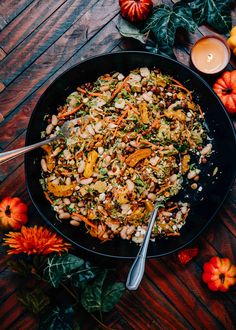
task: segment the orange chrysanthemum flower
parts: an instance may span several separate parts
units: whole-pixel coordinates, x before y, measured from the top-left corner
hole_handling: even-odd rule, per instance
[[[57,252],[61,255],[61,252],[68,252],[68,248],[72,246],[68,243],[64,242],[64,240],[55,233],[53,233],[46,228],[42,227],[43,226],[38,227],[36,226],[32,227],[28,227],[22,226],[21,232],[9,232],[4,239],[5,243],[3,244],[9,246],[8,254],[17,254],[24,253],[29,255],[33,254],[42,255],[51,254],[49,253]]]

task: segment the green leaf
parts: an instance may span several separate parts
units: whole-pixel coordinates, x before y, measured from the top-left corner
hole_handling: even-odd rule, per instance
[[[193,19],[191,10],[189,6],[181,1],[177,3],[171,8],[170,6],[163,4],[155,7],[152,14],[147,21],[142,32],[144,33],[151,30],[155,36],[158,47],[159,52],[164,53],[172,57],[174,57],[173,49],[175,38],[177,28],[183,28],[190,32],[194,32],[197,26]]]
[[[17,295],[18,300],[31,312],[35,314],[39,314],[41,312],[49,305],[50,301],[49,297],[39,288],[37,288],[32,291],[24,290],[20,291]]]
[[[18,273],[20,275],[25,277],[32,273],[32,265],[28,263],[24,260],[23,259],[20,259],[16,260],[11,260],[7,261],[7,265],[13,270],[11,271]]]
[[[72,307],[73,306],[65,307],[57,306],[52,310],[48,314],[43,316],[40,320],[39,330],[73,330],[73,317],[74,311]]]
[[[58,287],[61,281],[63,281],[67,280],[71,278],[71,274],[81,267],[84,263],[84,260],[78,257],[71,254],[64,254],[60,256],[54,255],[48,258],[47,265],[45,269],[44,270],[44,276],[47,281],[54,287]]]
[[[119,301],[123,294],[125,290],[125,286],[123,283],[119,282],[115,282],[106,286],[103,291],[102,298],[102,306],[101,311],[103,312],[107,312],[111,311],[114,307]]]
[[[199,25],[203,23],[207,23],[213,27],[217,31],[221,33],[228,33],[231,29],[232,25],[230,4],[232,3],[232,0],[194,0],[192,1],[188,1],[193,13],[193,17],[196,23]]]
[[[139,28],[133,24],[132,24],[129,22],[120,17],[120,18],[118,22],[117,27],[119,31],[122,36],[136,39],[140,41],[141,43],[146,44],[149,32],[143,33],[141,33]]]
[[[87,261],[75,272],[72,274],[70,280],[74,287],[80,288],[85,285],[88,282],[95,278],[98,271],[98,267],[93,266],[90,262]]]
[[[88,312],[92,312],[96,311],[101,310],[102,302],[102,290],[103,284],[107,274],[107,270],[103,270],[105,271],[101,272],[92,285],[87,286],[83,292],[81,298],[81,302],[83,306]]]
[[[102,312],[107,312],[113,309],[120,299],[125,289],[124,284],[119,282],[112,283],[105,281],[107,274],[107,270],[102,271],[96,279],[92,284],[87,286],[83,292],[81,298],[81,302],[84,308],[89,312],[101,311]]]

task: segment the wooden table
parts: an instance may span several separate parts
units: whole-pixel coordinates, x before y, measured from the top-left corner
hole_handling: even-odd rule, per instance
[[[1,0],[0,8],[0,111],[5,119],[1,122],[0,141],[0,152],[10,150],[24,145],[26,129],[32,111],[40,96],[54,79],[67,68],[83,59],[95,54],[130,49],[142,49],[136,41],[122,39],[116,27],[119,16],[118,0],[52,0],[48,1],[36,0]],[[235,287],[225,294],[211,292],[201,280],[202,264],[214,255],[224,256],[236,261],[236,217],[235,212],[236,192],[235,185],[217,216],[209,227],[194,244],[200,248],[200,255],[185,267],[179,264],[175,255],[147,261],[145,278],[137,292],[126,292],[116,309],[105,317],[106,324],[116,329],[224,329],[234,329],[236,320],[235,316],[236,292]],[[0,329],[37,329],[37,320],[26,311],[16,298],[17,290],[21,283],[6,266],[7,257],[0,257]],[[29,206],[29,215],[32,222],[43,223],[32,205],[26,190],[23,161],[23,156],[0,166],[0,196],[20,196]],[[201,26],[195,34],[190,34],[185,43],[179,36],[176,50],[177,60],[189,66],[189,54],[192,44],[203,35],[215,33],[206,26]],[[130,264],[125,262],[118,265],[125,280]],[[93,329],[92,323],[88,323],[85,328]],[[236,23],[236,10],[233,14],[234,26]],[[232,64],[228,68],[232,70]]]

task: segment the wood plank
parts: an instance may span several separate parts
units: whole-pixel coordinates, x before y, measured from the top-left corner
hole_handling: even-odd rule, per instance
[[[1,48],[0,49],[0,62],[4,57],[5,59],[6,55],[5,51]]]
[[[7,23],[11,22],[14,18],[22,12],[29,4],[33,2],[33,0],[6,0],[0,2],[0,12],[2,16],[6,22]]]
[[[118,3],[111,0],[101,0],[84,15],[80,19],[76,25],[75,24],[48,49],[27,69],[17,78],[13,82],[7,89],[0,94],[0,110],[5,117],[8,114],[18,105],[30,95],[58,70],[61,68],[65,61],[67,61],[91,38],[107,23],[118,13]],[[91,25],[90,17],[94,17],[92,24]],[[110,8],[108,13],[104,8]],[[16,89],[18,92],[17,98],[15,93]]]
[[[234,220],[236,212],[236,204],[232,202],[230,202],[230,199],[227,199],[227,200],[224,204],[219,216],[221,220],[230,232],[236,237],[236,221]]]
[[[32,16],[32,20],[37,24],[37,20],[42,20],[42,18],[46,19],[43,23],[32,32],[29,36],[25,38],[23,31],[27,32],[27,26],[29,30],[31,22],[29,18],[29,25],[24,26],[19,25],[20,32],[24,40],[0,63],[0,79],[5,85],[9,85],[22,71],[32,64],[35,60],[70,28],[74,23],[80,19],[97,0],[91,0],[86,5],[83,0],[69,0],[67,1],[61,0],[58,5],[62,5],[56,10],[52,8],[54,12],[48,19],[44,12],[50,12],[41,0],[41,7],[39,7],[37,17]],[[18,37],[19,33],[16,28],[13,27],[13,32]],[[4,47],[4,43],[0,42],[0,46],[7,51]],[[7,35],[5,43],[9,42]],[[22,19],[27,22],[24,16]],[[21,56],[21,61],[18,60]],[[37,5],[35,9],[37,12]],[[47,5],[51,8],[50,4]],[[23,29],[26,28],[26,31]]]
[[[7,24],[7,23],[3,16],[0,14],[0,32]]]
[[[5,89],[5,85],[0,81],[0,93]],[[2,113],[1,116],[2,118]]]
[[[132,330],[133,328],[134,327],[130,327],[126,320],[123,319],[121,315],[117,310],[116,308],[110,312],[103,315],[104,324],[105,324],[109,327],[116,330],[121,329]]]
[[[220,325],[215,318],[211,315],[207,309],[188,289],[188,285],[178,277],[178,272],[175,272],[175,269],[168,268],[168,257],[164,258],[161,258],[157,260],[149,260],[146,265],[146,273],[150,281],[154,283],[159,289],[162,293],[166,295],[179,312],[185,317],[194,329],[208,329],[212,327],[216,328]],[[199,319],[201,319],[201,323],[199,323]]]
[[[9,161],[0,165],[0,184],[4,181],[6,177],[16,170],[18,166],[22,164],[24,160],[24,155],[21,155],[16,158]],[[25,147],[25,139],[26,131],[18,137],[19,138],[15,140],[3,151],[8,151],[23,147],[24,145]]]
[[[82,58],[86,58],[93,55],[94,53],[98,54],[112,51],[116,47],[119,42],[120,35],[116,27],[116,19],[113,20],[106,26],[93,38],[83,47],[79,51],[75,53],[73,57],[68,61],[43,84],[41,88],[39,89],[31,96],[21,105],[15,109],[14,113],[7,117],[2,125],[1,133],[0,146],[5,149],[12,140],[21,134],[22,134],[26,127],[27,127],[30,116],[40,96],[46,88],[54,79],[68,68],[82,60]]]
[[[193,293],[197,298],[209,311],[219,322],[219,328],[223,327],[233,330],[234,326],[233,321],[233,313],[234,307],[231,301],[224,294],[210,291],[202,280],[201,278],[202,272],[202,263],[200,267],[194,260],[185,266],[178,263],[176,255],[172,255],[168,257],[166,262],[173,271],[178,274],[179,279],[183,282],[187,284],[189,291]],[[196,259],[196,261],[201,260],[209,261],[212,251],[208,250],[208,246],[204,246],[204,247],[200,249],[199,255]],[[202,240],[199,243],[200,248],[203,244]],[[202,322],[200,318],[198,323]]]
[[[38,322],[39,324],[38,318],[27,312],[23,312],[17,319],[12,322],[11,326],[11,330],[34,330],[38,329]]]
[[[16,293],[14,293],[6,299],[1,305],[0,314],[0,318],[1,328],[4,329],[9,329],[10,327],[18,317],[24,313],[25,309],[23,305],[17,301],[17,297]]]
[[[5,28],[0,34],[0,45],[5,51],[7,54],[11,51],[27,37],[32,34],[34,30],[47,20],[48,17],[52,15],[52,13],[60,7],[66,0],[51,1],[47,3],[43,2],[40,0],[36,0],[31,3],[27,8],[5,27]],[[41,37],[44,36],[42,32]],[[30,39],[34,38],[32,35]]]
[[[11,175],[6,178],[0,186],[0,196],[8,196],[10,195],[11,197],[18,196],[25,190],[25,180],[24,167],[22,163]]]
[[[150,313],[146,310],[146,306],[144,306],[137,301],[131,292],[126,292],[119,303],[116,307],[116,308],[121,314],[131,328],[137,330],[144,330],[144,325],[146,330],[147,329],[161,329],[161,323],[153,317],[153,310],[152,308],[152,313]],[[139,317],[136,316],[138,313]]]
[[[208,231],[206,236],[205,237],[208,242],[213,246],[217,249],[216,250],[223,254],[224,254],[224,256],[229,258],[232,260],[236,260],[235,238],[235,237],[220,220],[219,216],[217,216],[214,222],[214,227],[212,226],[213,229]],[[235,224],[235,220],[232,219],[234,222]]]
[[[126,307],[130,304],[132,304],[134,300],[138,300],[138,306],[139,310],[143,314],[147,313],[146,317],[149,316],[149,322],[140,324],[142,322],[137,321],[141,327],[147,325],[147,329],[153,329],[153,325],[160,326],[165,329],[192,329],[191,325],[187,321],[176,309],[170,302],[167,296],[163,295],[163,293],[156,287],[152,283],[145,275],[142,282],[137,291],[127,293],[126,296],[129,296],[129,302],[127,301],[125,305]],[[127,311],[123,310],[122,314],[125,319],[131,324],[133,324],[129,322],[137,317],[137,312],[132,315],[127,315]],[[120,303],[117,307],[118,311],[119,310]],[[150,316],[150,311],[152,312]],[[130,321],[128,321],[129,316]]]
[[[34,95],[30,97],[20,106],[15,109],[14,113],[13,113],[9,116],[1,123],[0,146],[4,149],[15,139],[25,131],[27,127],[32,111],[36,105],[37,102],[42,93],[43,93],[50,82],[49,80],[44,86],[37,91]]]
[[[10,256],[6,255],[1,255],[0,262],[0,272],[4,271],[7,266],[6,267],[7,262],[10,258]]]
[[[11,271],[9,267],[6,267],[0,274],[0,302],[1,306],[13,293],[15,293],[18,285],[19,288],[23,283],[23,282],[22,278],[19,278],[19,275],[15,274]],[[2,308],[0,308],[0,319],[1,321],[1,317],[5,314],[3,314]]]

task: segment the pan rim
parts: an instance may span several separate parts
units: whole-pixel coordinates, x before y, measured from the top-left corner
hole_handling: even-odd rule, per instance
[[[233,133],[234,141],[232,142],[236,145],[236,132],[232,122],[223,104],[219,98],[215,93],[210,86],[200,75],[184,64],[168,57],[163,55],[156,54],[152,54],[148,52],[142,51],[118,51],[120,52],[106,53],[90,57],[78,62],[64,71],[48,85],[46,89],[42,94],[38,100],[36,105],[33,110],[28,124],[26,135],[26,146],[29,139],[30,127],[34,119],[34,115],[39,107],[43,99],[49,93],[52,86],[67,73],[83,63],[95,60],[98,58],[106,57],[123,54],[128,54],[149,55],[164,59],[185,68],[201,82],[213,96],[218,102],[227,119],[229,127],[230,127]],[[85,251],[94,255],[98,255],[102,257],[117,259],[123,259],[130,260],[135,258],[135,256],[125,256],[117,255],[106,253],[99,252],[85,247],[76,242],[65,234],[58,228],[45,216],[40,208],[33,198],[29,184],[30,179],[27,170],[27,159],[28,157],[26,153],[24,160],[24,165],[26,180],[26,187],[32,202],[38,212],[45,222],[64,238],[73,244],[76,248],[80,248]],[[236,167],[235,169],[231,181],[228,185],[228,189],[218,206],[211,216],[201,228],[194,237],[183,244],[174,249],[168,251],[164,253],[160,253],[149,255],[148,254],[147,258],[156,258],[168,255],[176,252],[184,248],[189,245],[198,238],[214,219],[217,213],[218,213],[227,197],[230,190],[234,182],[236,175]]]

